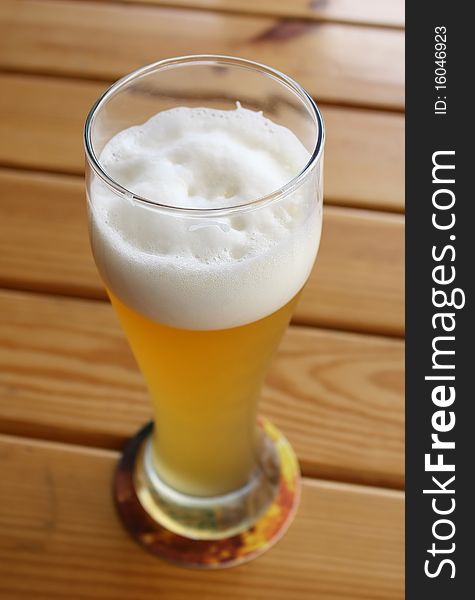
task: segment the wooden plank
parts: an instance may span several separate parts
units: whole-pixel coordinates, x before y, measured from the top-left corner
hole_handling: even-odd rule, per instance
[[[250,57],[259,62],[270,64],[294,77],[321,101],[401,110],[404,105],[404,36],[402,31],[303,21],[283,21],[279,19],[131,5],[78,2],[56,2],[49,0],[26,0],[22,2],[4,0],[0,5],[0,66],[4,69],[102,79],[114,79],[142,65],[167,57],[205,52]]]
[[[15,292],[0,291],[0,431],[17,434],[118,449],[150,417],[151,411],[144,384],[109,304]],[[399,487],[403,485],[404,432],[403,427],[404,346],[403,341],[291,326],[286,335],[268,376],[261,407],[262,413],[267,415],[288,435],[298,454],[305,474],[328,478]]]
[[[320,323],[333,328],[375,332],[393,335],[404,335],[404,222],[401,216],[362,211],[327,207],[324,217],[324,229],[319,254],[313,271],[301,297],[295,320],[299,323],[308,324]]]
[[[324,176],[325,202],[329,204],[400,212],[404,212],[405,178],[404,116],[400,115],[354,109],[324,107],[323,112],[327,134],[325,150]]]
[[[336,600],[381,599],[394,600],[403,598],[403,493],[348,485],[304,480],[301,504],[296,519],[282,540],[269,552],[247,565],[212,573],[174,567],[146,553],[131,540],[118,522],[110,492],[110,483],[117,456],[107,452],[3,437],[0,443],[2,482],[0,494],[0,588],[3,597],[14,599],[40,598],[77,600],[96,599],[187,600],[198,592],[206,600],[280,599],[307,600],[321,598]]]
[[[82,174],[84,167],[82,131],[86,114],[94,101],[105,88],[103,84],[10,75],[0,75],[0,137],[4,142],[0,147],[0,163],[27,168]],[[404,117],[400,115],[362,110],[331,107],[324,107],[323,111],[328,133],[325,155],[325,202],[342,205],[396,211],[402,211],[404,200]]]
[[[331,207],[325,207],[324,230],[318,258],[295,315],[295,322],[328,326],[341,329],[402,335],[404,326],[403,274],[404,225],[402,216]],[[97,298],[105,298],[105,293],[93,263],[88,240],[84,182],[78,178],[0,170],[0,185],[4,196],[0,207],[0,283],[4,286]]]
[[[360,0],[356,3],[352,0],[332,0],[328,1],[316,0],[261,0],[257,2],[253,0],[101,0],[111,2],[120,2],[138,4],[149,4],[163,6],[193,8],[220,11],[296,18],[345,23],[364,24],[383,27],[395,27],[400,28],[404,26],[404,2],[400,0]]]

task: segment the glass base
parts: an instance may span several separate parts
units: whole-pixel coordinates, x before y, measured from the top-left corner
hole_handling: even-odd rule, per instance
[[[146,425],[127,445],[118,466],[114,482],[114,494],[119,515],[130,534],[149,552],[180,565],[201,568],[220,568],[240,564],[258,556],[267,550],[284,534],[294,517],[300,496],[300,474],[297,460],[289,443],[268,420],[260,418],[261,443],[259,467],[245,486],[228,494],[208,498],[188,496],[171,488],[158,477],[152,465],[151,438],[153,423]]]

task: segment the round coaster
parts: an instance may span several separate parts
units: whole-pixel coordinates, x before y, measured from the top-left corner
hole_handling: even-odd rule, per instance
[[[149,552],[178,565],[203,569],[217,569],[238,565],[253,559],[265,552],[281,538],[294,518],[300,498],[300,473],[296,456],[286,438],[267,419],[259,418],[259,426],[263,433],[274,446],[280,459],[280,472],[278,489],[274,500],[253,525],[240,533],[225,538],[209,540],[203,539],[191,539],[170,531],[152,518],[145,510],[139,500],[134,485],[134,469],[137,457],[153,430],[153,421],[146,425],[129,441],[118,464],[113,485],[114,497],[119,515],[129,533],[143,547]]]

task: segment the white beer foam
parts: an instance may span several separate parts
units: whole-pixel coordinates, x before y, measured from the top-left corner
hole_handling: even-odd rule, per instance
[[[315,176],[297,191],[265,206],[225,216],[199,218],[157,210],[119,196],[93,176],[90,191],[91,236],[96,263],[107,286],[128,305],[156,321],[175,327],[204,330],[229,328],[257,320],[274,312],[295,296],[304,284],[311,270],[319,244],[321,224],[321,199],[317,203]],[[283,186],[302,170],[309,158],[309,153],[291,131],[252,111],[237,106],[237,110],[226,111],[203,108],[176,108],[159,113],[143,124],[121,131],[107,143],[100,156],[100,164],[111,177],[131,192],[159,203],[177,207],[210,209],[233,206],[264,196]]]

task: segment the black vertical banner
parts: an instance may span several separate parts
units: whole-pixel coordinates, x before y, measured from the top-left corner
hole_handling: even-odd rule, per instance
[[[406,598],[410,600],[466,599],[475,597],[472,581],[475,571],[473,544],[475,540],[474,464],[475,460],[475,420],[471,419],[474,404],[475,354],[474,284],[475,276],[475,192],[469,184],[469,177],[475,178],[475,165],[471,166],[475,128],[475,100],[471,97],[475,78],[473,41],[475,37],[468,11],[470,4],[432,0],[428,2],[408,2],[406,6],[406,215],[406,318],[407,330],[406,377]]]

